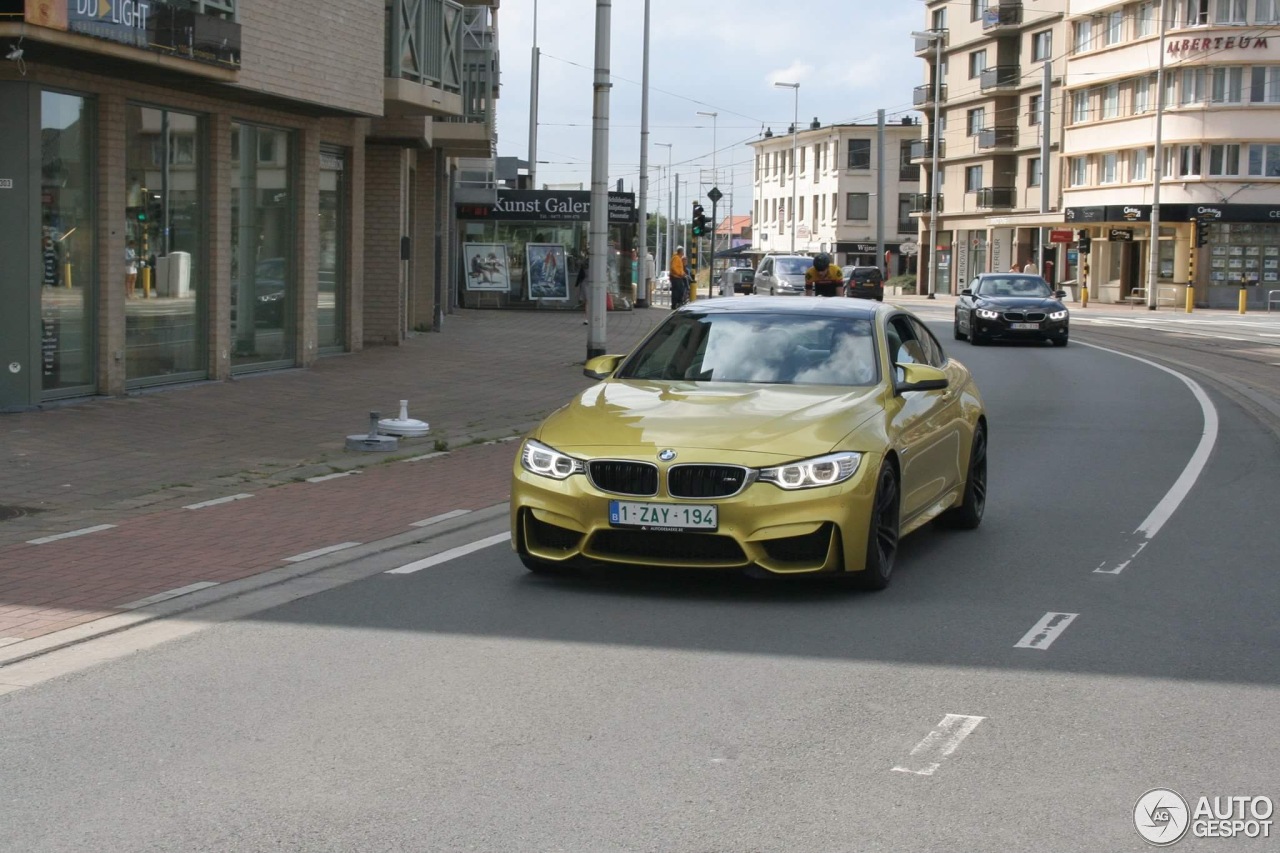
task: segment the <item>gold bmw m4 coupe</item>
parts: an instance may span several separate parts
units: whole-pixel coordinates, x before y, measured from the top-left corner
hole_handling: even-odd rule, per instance
[[[900,537],[936,519],[954,527],[975,529],[982,520],[987,490],[987,424],[982,399],[966,367],[947,357],[938,341],[920,320],[905,310],[868,300],[752,297],[698,301],[673,312],[628,355],[605,355],[586,362],[586,374],[601,381],[552,414],[524,438],[514,464],[511,503],[512,546],[528,569],[540,573],[568,572],[581,567],[620,565],[740,570],[755,574],[844,576],[868,589],[884,589],[893,570]]]

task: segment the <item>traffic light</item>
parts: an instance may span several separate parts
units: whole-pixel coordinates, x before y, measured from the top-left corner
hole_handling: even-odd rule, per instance
[[[699,237],[708,235],[710,233],[708,220],[700,203],[694,202],[693,206],[692,227],[692,234]]]
[[[1080,254],[1089,254],[1091,246],[1091,237],[1088,229],[1080,229],[1077,234],[1078,250]]]
[[[1195,247],[1202,247],[1208,244],[1209,240],[1209,224],[1206,220],[1197,218],[1194,223],[1195,237]]]

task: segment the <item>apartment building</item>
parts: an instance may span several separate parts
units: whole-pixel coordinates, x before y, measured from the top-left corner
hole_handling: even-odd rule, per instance
[[[883,235],[891,275],[905,269],[906,260],[901,247],[904,242],[914,242],[917,226],[909,212],[919,187],[919,167],[908,160],[911,146],[919,142],[920,127],[908,118],[885,126],[883,151],[879,148],[877,124],[821,125],[816,118],[808,128],[777,135],[768,130],[762,139],[755,141],[752,223],[755,250],[764,252],[831,253],[836,263],[886,266],[885,259],[877,257],[877,235]],[[882,208],[876,194],[881,161],[884,169],[884,197]],[[878,222],[877,212],[883,210],[883,220]]]
[[[1093,234],[1089,276],[1091,292],[1110,302],[1134,296],[1161,304],[1183,305],[1187,286],[1194,287],[1194,302],[1215,307],[1235,307],[1244,281],[1251,306],[1263,307],[1267,288],[1280,288],[1280,28],[1280,3],[1275,0],[1171,0],[1165,6],[1162,52],[1160,2],[1124,3],[1072,0],[1067,24],[1071,35],[1071,54],[1067,66],[1063,196],[1067,222]],[[1151,208],[1158,176],[1160,202],[1156,293],[1147,289],[1151,244]],[[1205,245],[1196,247],[1196,219],[1204,221]],[[1157,121],[1162,143],[1161,163],[1156,162]]]
[[[931,251],[936,252],[936,293],[954,293],[979,272],[1046,262],[1045,272],[1058,281],[1070,275],[1068,254],[1060,257],[1044,230],[1062,220],[1058,169],[1044,167],[1059,154],[1060,85],[1065,69],[1065,4],[1015,0],[970,0],[961,3],[926,0],[926,28],[916,34],[915,50],[926,66],[926,82],[914,90],[913,103],[923,116],[924,132],[912,149],[909,162],[923,164],[923,175],[911,209],[919,217],[922,289]],[[935,141],[938,161],[936,243],[931,243]]]
[[[497,0],[352,0],[343,4],[300,4],[283,0],[64,0],[0,0],[0,304],[0,409],[309,364],[324,354],[358,350],[370,343],[398,343],[411,328],[429,327],[445,303],[453,220],[450,178],[456,158],[493,154],[493,101],[497,94]]]

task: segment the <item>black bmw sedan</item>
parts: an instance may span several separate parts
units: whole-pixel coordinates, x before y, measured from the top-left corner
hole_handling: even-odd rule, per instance
[[[1061,301],[1066,295],[1065,291],[1054,291],[1044,279],[1036,275],[1012,273],[984,273],[976,277],[967,288],[961,291],[955,307],[954,334],[956,339],[966,338],[976,346],[995,340],[1047,340],[1056,346],[1066,346],[1069,340],[1068,319],[1069,312]]]

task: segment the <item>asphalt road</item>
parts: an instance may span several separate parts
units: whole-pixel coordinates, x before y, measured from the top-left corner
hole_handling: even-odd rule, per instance
[[[815,583],[770,583],[723,576],[598,572],[570,581],[529,576],[502,542],[403,575],[381,572],[505,531],[500,520],[378,558],[370,577],[229,621],[212,621],[181,638],[0,697],[0,850],[863,851],[1146,850],[1134,826],[1133,805],[1150,788],[1169,787],[1187,797],[1277,795],[1274,748],[1280,717],[1276,499],[1279,465],[1273,433],[1223,395],[1149,363],[1090,346],[1079,332],[1067,350],[1031,346],[953,347],[977,375],[991,414],[990,497],[985,524],[975,533],[924,529],[904,541],[893,587],[876,595]],[[1176,850],[1271,850],[1275,840],[1186,838]],[[949,323],[933,326],[950,344]]]

